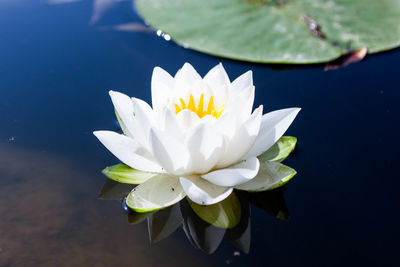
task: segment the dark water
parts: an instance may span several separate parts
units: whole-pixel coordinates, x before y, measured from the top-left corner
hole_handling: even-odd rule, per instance
[[[400,216],[398,210],[400,181],[398,171],[399,152],[400,80],[399,70],[400,50],[370,56],[362,62],[338,70],[325,72],[318,66],[282,70],[263,65],[254,65],[211,57],[179,47],[150,32],[144,32],[134,26],[134,32],[114,31],[111,26],[141,21],[131,8],[130,0],[119,2],[98,16],[95,25],[88,25],[92,15],[92,1],[83,1],[66,4],[47,4],[43,1],[2,0],[0,6],[0,266],[168,266],[219,266],[228,264],[238,266],[399,266]],[[249,255],[241,253],[226,239],[214,254],[208,255],[192,247],[181,229],[168,238],[154,245],[149,244],[146,224],[130,225],[118,202],[97,200],[97,195],[105,180],[100,169],[119,162],[94,137],[91,132],[100,129],[118,129],[107,91],[111,89],[150,101],[150,80],[153,67],[158,65],[174,74],[186,61],[191,62],[203,76],[217,62],[222,62],[232,79],[249,69],[253,69],[256,88],[256,105],[263,104],[266,111],[295,106],[304,108],[286,134],[298,137],[298,151],[285,163],[297,170],[299,174],[283,189],[291,220],[282,221],[257,209],[252,208],[252,243]]]

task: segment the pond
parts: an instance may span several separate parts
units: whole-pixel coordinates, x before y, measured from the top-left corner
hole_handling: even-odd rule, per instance
[[[396,210],[400,200],[398,175],[400,98],[399,49],[370,56],[356,64],[325,72],[322,64],[309,66],[252,64],[209,56],[181,47],[152,31],[140,26],[144,23],[131,7],[131,1],[118,1],[114,6],[99,8],[93,18],[93,1],[5,1],[0,2],[0,219],[0,266],[222,266],[398,266],[398,248],[400,215]],[[255,106],[264,105],[264,112],[290,107],[302,107],[301,111],[285,135],[298,137],[297,149],[284,163],[297,170],[297,175],[282,190],[289,216],[289,220],[281,220],[257,207],[251,205],[251,247],[247,255],[226,238],[212,254],[193,248],[181,227],[161,242],[150,244],[146,221],[130,225],[129,217],[121,208],[121,202],[100,200],[98,195],[107,179],[101,172],[104,167],[119,163],[118,159],[106,150],[91,133],[95,130],[105,129],[118,131],[119,127],[107,91],[114,90],[151,102],[150,82],[153,68],[158,65],[173,74],[186,62],[190,62],[202,75],[221,61],[232,80],[248,70],[252,70],[256,89]]]

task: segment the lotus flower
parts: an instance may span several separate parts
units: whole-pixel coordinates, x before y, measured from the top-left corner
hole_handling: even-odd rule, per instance
[[[263,115],[263,105],[253,110],[255,89],[250,70],[231,82],[221,63],[214,67],[202,78],[190,64],[186,63],[173,77],[159,67],[154,68],[151,85],[152,107],[140,99],[131,98],[119,92],[109,91],[123,134],[110,131],[95,131],[94,134],[106,148],[125,164],[132,168],[134,183],[141,183],[128,196],[127,203],[131,208],[139,212],[143,212],[160,209],[172,205],[187,196],[194,202],[204,206],[217,203],[228,197],[234,189],[253,191],[261,191],[283,183],[286,178],[274,174],[283,166],[259,161],[259,157],[278,141],[293,121],[300,109],[290,108],[271,112]]]

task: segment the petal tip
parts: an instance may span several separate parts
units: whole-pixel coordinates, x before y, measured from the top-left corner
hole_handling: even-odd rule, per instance
[[[109,92],[108,92],[111,97],[118,94],[119,92],[113,90],[109,90]]]
[[[155,66],[153,69],[152,75],[152,79],[154,75],[155,76],[154,74],[163,73],[167,73],[164,69],[159,66]]]
[[[104,131],[100,130],[96,130],[98,131],[93,131],[93,135],[95,135],[98,139],[99,137],[103,132],[104,134]]]

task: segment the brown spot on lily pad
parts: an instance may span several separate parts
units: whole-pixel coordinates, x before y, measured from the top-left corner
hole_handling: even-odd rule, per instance
[[[303,21],[306,23],[311,34],[319,38],[324,39],[327,37],[322,33],[321,28],[321,27],[315,20],[310,17],[305,15],[305,16],[302,17]]]

